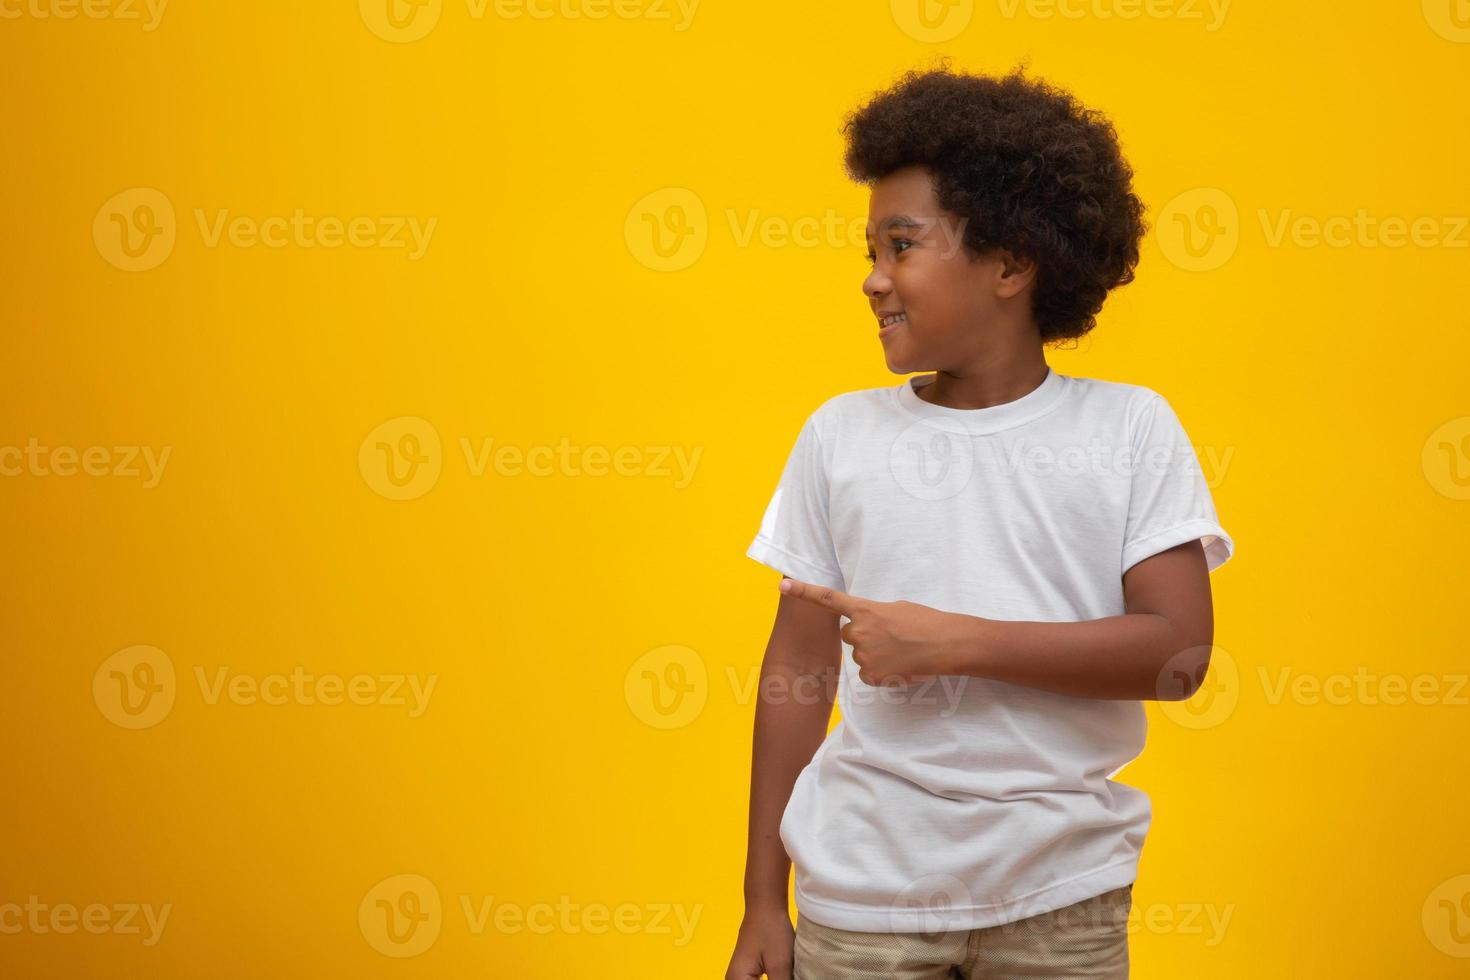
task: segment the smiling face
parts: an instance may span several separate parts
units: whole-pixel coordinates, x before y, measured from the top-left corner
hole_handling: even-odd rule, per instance
[[[902,320],[878,332],[887,364],[892,373],[957,369],[995,354],[997,347],[1019,340],[1029,319],[1029,296],[1021,295],[1035,271],[1018,270],[1006,252],[991,250],[978,257],[962,244],[965,220],[939,207],[930,172],[922,166],[907,166],[873,183],[866,231],[871,269],[862,286],[881,327],[883,314],[902,314]]]

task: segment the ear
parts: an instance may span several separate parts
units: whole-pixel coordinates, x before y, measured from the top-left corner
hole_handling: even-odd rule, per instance
[[[1001,298],[1011,298],[1018,295],[1027,288],[1034,279],[1039,268],[1034,259],[1015,254],[1003,248],[998,254],[1001,265],[999,276],[996,282],[996,295]]]

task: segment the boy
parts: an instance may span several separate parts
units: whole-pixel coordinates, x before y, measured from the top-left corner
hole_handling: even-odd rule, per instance
[[[744,916],[726,980],[857,980],[861,978],[1127,978],[1130,895],[1151,813],[1147,794],[1109,778],[1143,750],[1146,699],[1187,699],[1204,679],[1214,634],[1209,575],[1233,554],[1185,431],[1166,400],[1147,387],[1056,374],[1044,360],[1043,345],[1084,336],[1110,289],[1131,281],[1145,222],[1111,124],[1064,92],[1016,72],[1002,78],[951,74],[947,68],[910,74],[848,118],[847,172],[870,187],[868,297],[887,367],[895,373],[932,372],[891,385],[831,397],[805,420],[748,555],[785,575],[760,687],[755,724]],[[796,866],[796,929],[787,909],[788,872]],[[826,734],[837,691],[844,720]]]

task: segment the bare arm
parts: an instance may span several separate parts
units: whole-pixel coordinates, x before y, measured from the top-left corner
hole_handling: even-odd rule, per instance
[[[1202,545],[1195,539],[1133,564],[1123,576],[1126,614],[1080,622],[1026,622],[963,617],[952,645],[951,672],[993,679],[1075,696],[1106,699],[1183,700],[1191,696],[1203,681],[1213,640],[1213,615],[1210,583]]]
[[[841,654],[837,614],[782,595],[762,666],[754,723],[747,861],[744,890],[746,905],[763,904],[787,908],[790,861],[779,838],[779,825],[797,776],[810,761],[826,735],[836,693]]]
[[[828,587],[794,581],[781,583],[791,596],[849,619],[838,636],[852,646],[859,679],[869,684],[906,683],[922,676],[955,675],[982,677],[1073,696],[1103,699],[1184,700],[1193,695],[1205,678],[1213,639],[1213,610],[1207,562],[1200,542],[1194,539],[1131,565],[1122,579],[1126,613],[1086,621],[1048,622],[997,620],[940,610],[904,600],[886,602],[852,596]]]
[[[794,933],[787,900],[791,861],[779,836],[780,823],[795,782],[826,736],[836,692],[841,660],[839,617],[835,612],[782,595],[763,661],[754,724],[747,853],[744,887],[745,911],[726,980],[756,980],[764,975],[774,980],[792,980]]]

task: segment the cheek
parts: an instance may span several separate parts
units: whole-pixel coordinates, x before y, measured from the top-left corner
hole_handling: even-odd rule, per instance
[[[916,330],[921,333],[932,333],[937,327],[954,318],[958,302],[952,286],[946,283],[943,278],[931,270],[911,275],[903,285],[905,291],[901,294],[904,308]]]
[[[925,309],[933,320],[946,323],[967,323],[986,313],[989,308],[984,297],[984,291],[974,277],[962,269],[944,268],[928,279],[922,302]]]
[[[905,267],[894,271],[893,278],[894,288],[902,308],[912,316],[921,315],[923,311],[933,308],[943,300],[943,290],[938,288],[932,270],[925,270],[916,261]]]
[[[913,336],[936,339],[948,331],[947,325],[971,321],[980,308],[979,294],[972,276],[964,265],[938,260],[937,256],[926,254],[896,268],[892,276],[895,291],[903,308],[909,315]]]
[[[921,259],[913,261],[907,271],[905,286],[914,294],[916,300],[922,301],[925,305],[938,307],[951,305],[964,288],[964,277],[961,271],[932,255],[924,255]]]

